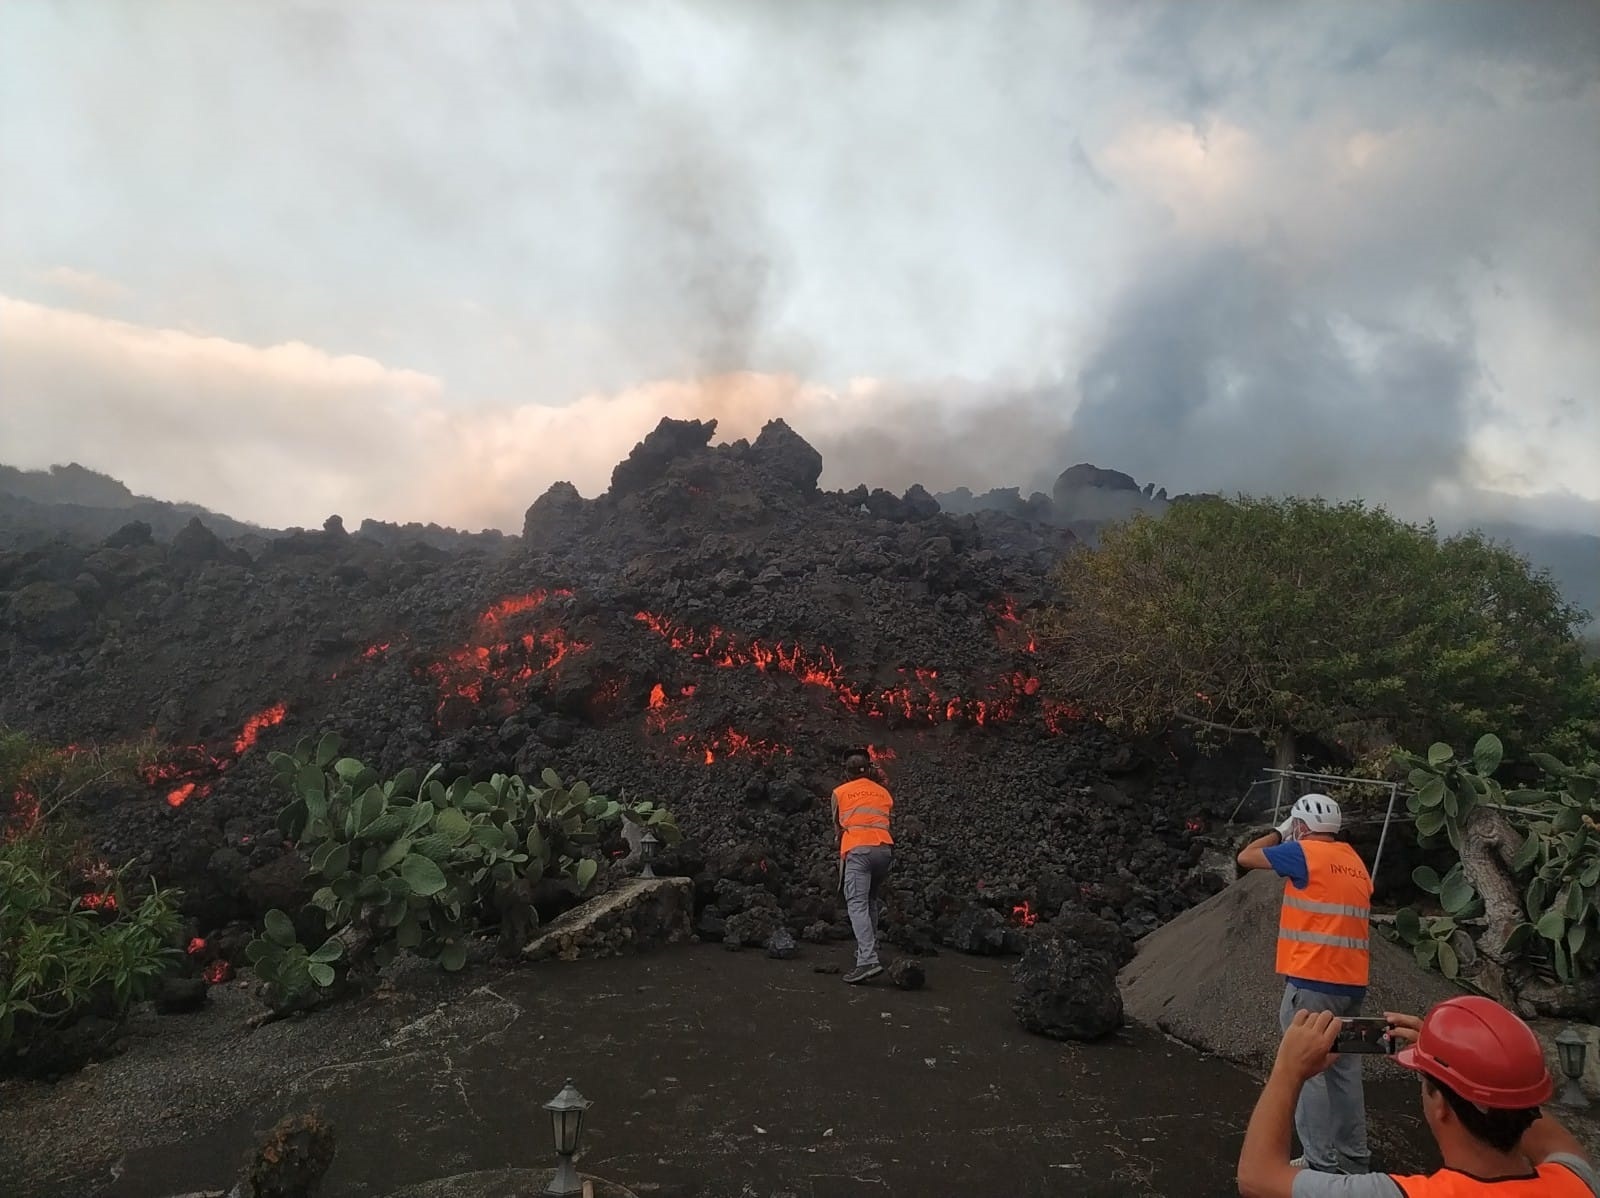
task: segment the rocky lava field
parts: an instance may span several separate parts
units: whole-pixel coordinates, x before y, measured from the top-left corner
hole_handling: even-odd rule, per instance
[[[846,935],[827,798],[846,749],[869,745],[897,797],[897,862],[887,909],[887,939],[912,952],[947,943],[975,952],[1017,948],[1013,927],[1077,912],[1103,914],[1138,936],[1216,889],[1197,868],[1206,827],[1231,808],[1256,761],[1238,753],[1206,759],[1175,738],[1129,743],[1103,729],[1073,696],[1053,694],[1026,620],[1047,595],[1048,571],[1075,539],[1068,530],[996,510],[952,517],[925,490],[821,492],[821,456],[779,420],[752,442],[710,446],[716,423],[666,420],[637,446],[594,501],[559,482],[529,507],[521,538],[412,539],[348,534],[336,516],[320,531],[221,539],[196,519],[166,542],[136,522],[103,539],[31,533],[0,553],[0,722],[64,745],[153,734],[164,747],[137,789],[104,797],[80,814],[105,858],[184,889],[186,914],[223,957],[233,956],[264,908],[297,903],[304,865],[273,827],[285,797],[271,784],[265,751],[334,729],[349,752],[387,771],[442,760],[453,774],[537,773],[547,765],[602,792],[668,803],[689,839],[661,865],[696,878],[698,931],[705,937],[757,946],[780,924],[814,941]]]

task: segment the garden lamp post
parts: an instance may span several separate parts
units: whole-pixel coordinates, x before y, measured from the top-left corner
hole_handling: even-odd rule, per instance
[[[574,1198],[582,1193],[582,1181],[574,1165],[573,1158],[579,1147],[584,1115],[591,1103],[582,1096],[569,1077],[561,1091],[542,1107],[550,1114],[552,1130],[559,1162],[554,1175],[542,1193],[549,1198]]]
[[[640,841],[640,848],[642,867],[640,877],[651,879],[656,877],[653,868],[653,863],[660,842],[653,832],[647,828]]]
[[[1583,1075],[1588,1045],[1585,1037],[1570,1024],[1554,1037],[1561,1071],[1567,1079],[1555,1101],[1561,1106],[1580,1109],[1587,1107],[1589,1103],[1581,1088],[1580,1081]]]

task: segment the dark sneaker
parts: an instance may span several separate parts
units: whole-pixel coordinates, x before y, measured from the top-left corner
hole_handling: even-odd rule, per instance
[[[881,964],[874,963],[869,965],[858,966],[849,972],[843,975],[843,981],[848,984],[860,984],[880,975],[883,971]]]

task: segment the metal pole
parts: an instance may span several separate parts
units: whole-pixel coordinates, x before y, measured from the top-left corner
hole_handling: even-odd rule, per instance
[[[1375,881],[1379,871],[1388,832],[1399,787],[1398,783],[1390,783],[1390,797],[1372,870],[1372,876]]]

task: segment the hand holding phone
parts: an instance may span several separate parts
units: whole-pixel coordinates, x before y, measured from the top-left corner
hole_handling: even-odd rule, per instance
[[[1332,1051],[1341,1054],[1392,1054],[1398,1050],[1399,1042],[1391,1035],[1388,1020],[1384,1017],[1342,1018]]]

